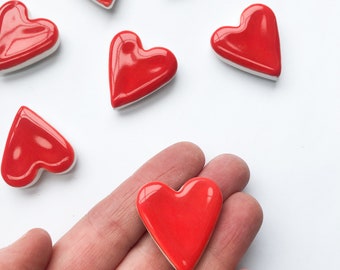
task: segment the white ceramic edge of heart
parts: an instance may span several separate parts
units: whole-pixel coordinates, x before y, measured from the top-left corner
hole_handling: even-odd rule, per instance
[[[108,7],[102,4],[96,0],[92,0],[93,2],[106,9],[111,9],[113,6],[115,2],[115,0],[113,0],[111,4],[110,3],[110,7],[109,5]]]
[[[26,67],[40,61],[41,60],[49,56],[55,52],[58,48],[60,44],[60,39],[58,36],[58,39],[56,43],[48,50],[47,50],[44,52],[20,64],[7,69],[0,70],[0,75],[2,75],[10,73]]]
[[[173,77],[169,79],[169,80],[159,87],[154,90],[148,94],[138,99],[123,105],[122,106],[114,107],[114,109],[120,111],[118,110],[123,110],[124,108],[129,107],[129,106],[134,104],[150,96],[155,93],[162,88],[171,82],[174,78],[176,74],[176,72]]]
[[[235,63],[225,58],[220,55],[215,51],[214,52],[220,60],[227,64],[228,64],[238,69],[251,74],[257,76],[274,81],[277,81],[278,79],[278,77],[255,71],[251,69],[245,67],[241,65]]]
[[[29,188],[36,184],[40,178],[43,172],[45,172],[52,173],[47,170],[42,168],[40,168],[37,173],[37,174],[33,180],[27,185],[20,187],[16,187],[12,186],[13,188],[20,189],[24,189]],[[61,175],[66,174],[71,171],[74,167],[77,161],[77,157],[75,152],[74,155],[74,160],[72,164],[71,164],[69,168],[68,167],[65,171],[58,173],[53,173],[51,174]]]

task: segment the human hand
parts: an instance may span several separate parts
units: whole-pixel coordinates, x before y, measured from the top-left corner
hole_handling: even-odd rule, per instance
[[[224,154],[216,157],[206,165],[204,155],[198,147],[190,143],[176,143],[164,150],[151,159],[107,197],[100,202],[52,247],[51,237],[43,229],[33,229],[9,247],[0,250],[0,269],[7,270],[11,269],[58,270],[69,269],[76,270],[93,269],[98,270],[111,269],[173,269],[146,231],[144,226],[139,217],[135,206],[136,196],[140,187],[151,181],[160,181],[164,182],[174,189],[178,189],[186,180],[198,176],[210,178],[218,184],[223,194],[224,202],[220,217],[206,249],[195,269],[231,270],[235,269],[257,233],[262,223],[262,210],[256,200],[242,191],[249,181],[249,170],[245,162],[236,156]]]

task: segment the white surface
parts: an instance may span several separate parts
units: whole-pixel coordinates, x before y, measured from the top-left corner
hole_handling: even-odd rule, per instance
[[[277,18],[281,41],[282,73],[278,81],[274,82],[253,76],[222,63],[215,55],[210,46],[210,37],[217,28],[226,25],[238,25],[240,15],[244,9],[255,2],[230,0],[200,1],[118,0],[112,10],[105,10],[89,0],[60,0],[56,1],[24,0],[32,17],[45,17],[55,22],[60,30],[61,46],[55,54],[29,68],[0,78],[0,152],[2,153],[11,123],[20,106],[25,105],[36,111],[69,140],[77,152],[78,162],[73,171],[66,175],[52,175],[45,173],[37,184],[29,189],[14,189],[0,181],[0,246],[7,245],[32,227],[42,227],[49,231],[55,241],[63,234],[97,202],[117,186],[146,160],[165,147],[177,141],[188,140],[197,144],[205,151],[208,160],[224,151],[236,154],[248,161],[252,175],[247,191],[258,199],[264,210],[264,224],[257,238],[241,264],[253,270],[322,269],[340,269],[339,253],[340,233],[340,64],[340,15],[340,2],[335,0],[315,1],[269,1],[261,2],[272,8]],[[121,111],[113,110],[110,104],[108,76],[108,52],[110,41],[116,33],[125,29],[134,31],[139,35],[145,48],[157,46],[167,47],[176,55],[179,66],[175,80],[157,93]]]

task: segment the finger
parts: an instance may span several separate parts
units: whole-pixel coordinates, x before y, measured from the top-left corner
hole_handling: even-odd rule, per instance
[[[46,269],[48,263],[51,255],[52,249],[52,244],[51,239],[48,233],[41,229],[34,229],[25,234],[25,235],[8,247],[0,249],[0,269],[4,270],[29,269],[42,270]]]
[[[247,165],[243,160],[236,156],[224,154],[215,158],[207,164],[200,174],[200,176],[209,178],[215,181],[220,186],[224,199],[228,198],[231,194],[243,190],[249,179],[249,169]],[[146,233],[129,253],[120,265],[118,269],[172,269],[172,268],[164,256],[163,256],[151,237]]]
[[[237,156],[229,154],[223,154],[210,161],[204,169],[200,174],[201,177],[206,177],[211,179],[217,183],[221,190],[224,200],[228,198],[233,193],[241,191],[245,188],[248,183],[250,174],[248,166],[245,161]]]
[[[262,223],[263,217],[262,209],[256,200],[249,195],[239,192],[232,195],[226,200],[223,206],[220,218],[215,229],[215,231],[204,254],[201,259],[197,268],[199,270],[209,269],[234,270],[255,237]]]
[[[133,175],[106,198],[97,205],[64,236],[55,246],[49,269],[115,269],[120,262],[131,248],[145,232],[145,228],[139,218],[135,205],[136,196],[137,192],[141,186],[150,181],[163,181],[175,188],[182,185],[184,181],[197,175],[202,169],[204,165],[204,156],[201,150],[196,146],[190,143],[178,143],[164,150],[149,161],[144,165]]]

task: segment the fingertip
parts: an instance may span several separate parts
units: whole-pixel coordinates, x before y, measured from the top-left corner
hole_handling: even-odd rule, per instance
[[[235,207],[234,215],[238,219],[240,224],[243,223],[248,229],[250,238],[249,243],[254,238],[261,227],[263,222],[263,210],[259,202],[252,196],[246,193],[242,192],[234,193],[229,199],[231,204]],[[236,212],[236,208],[238,208],[237,210]]]
[[[216,182],[219,186],[222,192],[224,199],[227,199],[231,195],[236,192],[242,191],[248,183],[250,175],[249,168],[247,164],[244,160],[237,156],[232,154],[221,154],[216,157],[209,162],[201,173],[201,176],[210,178]]]
[[[246,193],[242,193],[242,196],[244,196],[243,201],[244,208],[247,212],[248,210],[248,216],[253,216],[254,218],[254,225],[258,225],[255,227],[259,228],[257,230],[260,228],[263,222],[263,218],[264,216],[262,207],[258,201],[252,196]]]
[[[33,228],[28,231],[18,239],[6,248],[8,248],[17,246],[23,246],[23,244],[28,243],[39,243],[39,245],[46,247],[50,246],[51,248],[52,246],[52,241],[50,236],[48,232],[41,228]]]
[[[41,228],[34,228],[30,230],[22,237],[24,237],[29,238],[41,244],[41,246],[47,247],[51,247],[52,249],[52,240],[48,232],[45,230]]]
[[[52,241],[50,235],[44,230],[39,228],[35,228],[30,230],[26,233],[19,239],[9,246],[0,250],[0,269],[45,269],[50,259],[52,252]]]
[[[249,181],[250,177],[250,170],[248,165],[245,160],[238,156],[233,154],[225,154],[226,158],[229,162],[231,165],[235,167],[239,174],[239,178],[244,180],[246,185]]]
[[[195,158],[200,162],[198,163],[204,164],[205,162],[205,157],[204,153],[200,147],[196,144],[188,141],[182,141],[174,144],[167,148],[173,150],[178,151],[181,153],[186,153]]]
[[[182,141],[169,146],[157,154],[144,164],[134,175],[134,177],[139,176],[143,176],[143,182],[158,181],[166,181],[173,188],[178,188],[187,180],[198,175],[202,170],[205,164],[205,156],[200,147],[193,143],[186,141]],[[149,177],[151,171],[152,177]],[[155,175],[155,171],[160,173],[156,173],[156,178]]]

